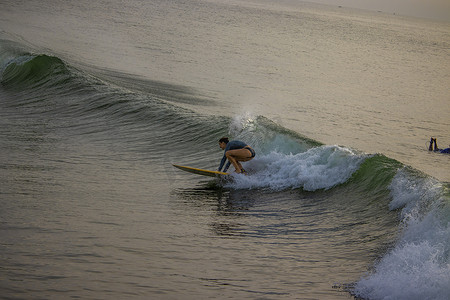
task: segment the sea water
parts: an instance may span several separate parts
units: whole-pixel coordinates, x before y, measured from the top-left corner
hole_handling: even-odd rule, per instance
[[[428,152],[426,142],[434,135],[442,149],[448,145],[450,26],[445,22],[298,2],[197,0],[183,1],[29,1],[3,1],[0,5],[0,219],[1,245],[0,291],[5,299],[115,298],[156,299],[242,298],[263,299],[445,299],[450,296],[449,155]],[[256,150],[256,158],[244,164],[250,176],[234,175],[228,180],[207,179],[172,168],[172,163],[216,170],[223,154],[216,143],[221,136],[244,140]]]

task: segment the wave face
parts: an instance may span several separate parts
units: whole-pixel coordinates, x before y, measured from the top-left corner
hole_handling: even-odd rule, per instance
[[[184,102],[214,105],[188,88],[157,82],[146,81],[137,88],[135,78],[111,73],[106,77],[94,76],[73,67],[58,57],[21,51],[13,42],[2,40],[0,49],[1,115],[4,120],[4,144],[14,141],[14,131],[26,122],[33,125],[45,123],[45,136],[64,141],[69,135],[78,142],[100,144],[113,149],[124,159],[125,155],[147,162],[157,174],[167,173],[167,167],[172,162],[213,169],[217,168],[221,154],[216,141],[222,136],[243,140],[254,147],[258,155],[244,166],[251,176],[234,175],[234,181],[219,183],[214,188],[237,191],[242,190],[274,193],[292,190],[313,193],[326,193],[332,199],[345,189],[351,194],[352,202],[362,206],[381,206],[377,211],[380,218],[390,211],[398,212],[398,238],[388,249],[381,253],[372,270],[349,288],[350,293],[365,299],[448,299],[450,292],[450,206],[448,185],[439,182],[380,154],[369,155],[343,146],[325,145],[283,127],[262,116],[243,114],[234,118],[201,115],[178,105]],[[20,148],[31,141],[25,138],[8,148],[13,149]],[[3,162],[2,168],[7,170],[8,164]]]

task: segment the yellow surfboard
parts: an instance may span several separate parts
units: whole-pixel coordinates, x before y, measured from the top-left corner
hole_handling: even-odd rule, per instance
[[[222,176],[231,175],[228,173],[217,171],[206,170],[202,169],[184,166],[177,165],[173,164],[173,166],[184,171],[200,175],[207,176],[215,177],[218,176]]]

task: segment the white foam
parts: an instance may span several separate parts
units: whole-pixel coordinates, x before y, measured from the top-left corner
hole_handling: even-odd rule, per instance
[[[449,261],[450,249],[450,204],[445,195],[444,187],[432,178],[421,178],[410,174],[405,170],[400,170],[394,178],[390,187],[393,199],[389,206],[391,210],[401,208],[402,233],[395,247],[383,257],[375,267],[375,272],[360,280],[355,287],[355,292],[358,296],[369,299],[450,299],[450,265]]]
[[[357,154],[349,149],[338,146],[323,146],[314,148],[305,152],[296,154],[286,154],[274,151],[266,155],[259,155],[253,160],[243,164],[244,167],[252,176],[237,175],[239,179],[227,184],[229,187],[250,189],[253,188],[268,188],[272,190],[281,190],[289,188],[302,188],[309,191],[321,189],[329,189],[339,184],[346,182],[354,172],[358,169],[360,164],[368,156]]]

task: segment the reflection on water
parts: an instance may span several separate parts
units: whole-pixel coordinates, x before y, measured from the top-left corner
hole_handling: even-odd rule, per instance
[[[254,206],[255,198],[250,196],[256,192],[252,191],[244,191],[229,190],[222,188],[215,180],[207,183],[207,187],[203,187],[184,189],[179,189],[175,192],[177,196],[185,200],[186,203],[199,209],[207,209],[215,212],[214,217],[209,225],[214,233],[219,236],[244,236],[243,227],[245,224],[239,219],[247,217],[250,208]]]
[[[342,187],[332,191],[305,192],[299,189],[274,192],[267,190],[238,190],[222,188],[217,182],[211,181],[192,188],[178,188],[172,194],[179,201],[177,209],[188,215],[191,210],[195,210],[198,215],[197,226],[208,230],[200,244],[193,245],[196,251],[203,252],[206,247],[217,256],[234,258],[239,264],[234,262],[225,267],[224,274],[237,274],[242,279],[244,269],[247,282],[240,280],[241,290],[261,291],[270,286],[270,290],[275,293],[282,292],[284,296],[301,295],[317,297],[312,290],[320,289],[335,299],[346,299],[350,297],[345,286],[349,287],[381,252],[380,245],[390,244],[395,234],[390,231],[393,214],[376,222],[372,222],[370,215],[380,208],[373,206],[368,208],[366,204],[349,206],[351,195]],[[278,283],[267,281],[269,277],[275,279]],[[314,282],[313,287],[307,285]],[[379,233],[374,234],[375,228]]]
[[[228,238],[245,238],[256,243],[284,245],[290,248],[296,248],[299,252],[289,248],[288,252],[295,252],[300,256],[304,254],[315,258],[310,261],[321,262],[328,261],[327,257],[333,261],[337,259],[344,261],[343,265],[354,266],[355,259],[369,262],[380,255],[392,243],[396,234],[395,226],[396,222],[396,212],[380,213],[384,208],[383,203],[367,203],[362,200],[363,196],[348,190],[346,186],[342,186],[330,191],[309,192],[298,189],[275,192],[264,190],[239,190],[222,188],[216,181],[210,181],[194,188],[177,189],[172,193],[181,200],[185,208],[196,209],[200,215],[208,211],[208,218],[204,219],[211,232],[216,236]],[[341,271],[353,273],[354,270],[343,267]]]

